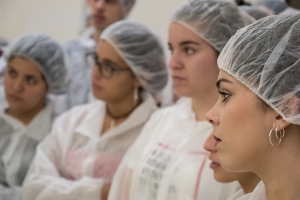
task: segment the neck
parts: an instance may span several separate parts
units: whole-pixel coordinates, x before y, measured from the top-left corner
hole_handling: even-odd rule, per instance
[[[255,174],[251,172],[242,172],[246,175],[242,177],[244,178],[238,180],[238,181],[240,184],[245,194],[253,192],[253,191],[257,185],[260,181],[260,178]]]
[[[204,95],[191,97],[192,101],[192,108],[195,113],[197,122],[198,121],[202,121],[206,120],[206,114],[214,105],[217,101],[218,97],[218,93],[214,90],[211,90],[213,91]]]
[[[100,34],[101,36],[102,31],[95,29],[95,31],[93,35],[93,38],[95,41],[97,45],[100,39]]]
[[[300,158],[299,160],[300,147],[299,143],[300,141],[299,126],[295,125],[291,125],[286,128],[286,134],[281,144],[277,147],[272,147],[270,144],[270,149],[268,149],[269,157],[264,159],[263,166],[257,168],[257,174],[261,177],[265,185],[265,190],[267,199],[278,200],[282,200],[299,199],[300,195],[299,184],[300,186],[300,167]]]
[[[26,125],[30,123],[35,116],[44,108],[45,104],[46,103],[43,103],[30,110],[26,111],[19,111],[8,108],[6,111],[6,113],[14,117],[19,120]]]
[[[130,94],[125,97],[123,95],[122,99],[121,99],[117,101],[106,102],[107,104],[107,108],[109,111],[110,115],[114,116],[116,117],[121,116],[127,113],[128,113],[138,105],[141,101],[140,97],[136,102],[134,102],[132,93]],[[127,116],[123,118],[125,118],[129,117]]]

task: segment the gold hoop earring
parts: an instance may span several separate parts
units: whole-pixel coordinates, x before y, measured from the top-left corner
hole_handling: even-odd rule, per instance
[[[275,147],[279,146],[281,142],[285,135],[285,131],[283,128],[282,130],[278,132],[279,126],[275,129],[275,130],[272,128],[269,133],[269,140],[271,145]],[[275,137],[279,140],[277,144],[278,145],[274,145],[272,141],[272,136],[273,130],[274,132]]]
[[[134,88],[133,99],[133,105],[136,105],[139,97],[138,94],[138,87],[136,87]]]

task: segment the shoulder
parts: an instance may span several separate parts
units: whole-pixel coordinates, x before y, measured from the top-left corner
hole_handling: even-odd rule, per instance
[[[71,123],[79,123],[86,117],[93,114],[104,111],[105,107],[105,106],[104,102],[100,101],[95,101],[90,103],[76,106],[58,116],[55,121],[55,124],[61,123],[66,124],[73,122]]]

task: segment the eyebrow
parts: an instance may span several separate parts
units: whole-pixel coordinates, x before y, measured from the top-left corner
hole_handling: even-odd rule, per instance
[[[184,42],[180,42],[180,46],[188,45],[188,44],[201,45],[199,43],[192,41],[182,41]]]
[[[216,87],[219,89],[222,82],[231,83],[232,83],[232,82],[226,79],[222,78],[220,79],[216,82]]]

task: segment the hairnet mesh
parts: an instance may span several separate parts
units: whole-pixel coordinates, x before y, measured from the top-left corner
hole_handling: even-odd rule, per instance
[[[177,9],[172,15],[171,22],[178,22],[184,25],[200,36],[201,38],[205,40],[219,52],[221,51],[231,36],[235,34],[237,30],[245,26],[250,24],[255,21],[253,18],[243,11],[238,8],[235,4],[228,2],[224,1],[208,0],[189,0]]]
[[[240,30],[231,38],[218,58],[218,64],[220,68],[226,71],[250,89],[275,110],[287,121],[296,124],[300,125],[300,116],[299,112],[300,100],[300,81],[299,77],[300,71],[300,14],[296,15],[285,15],[266,17]]]
[[[8,61],[15,56],[19,56],[36,64],[45,78],[47,84],[49,88],[49,92],[55,94],[60,94],[66,91],[67,85],[67,70],[66,70],[64,53],[60,45],[55,41],[48,36],[41,34],[35,33],[22,36],[12,43],[12,44],[9,48],[6,56]]]
[[[127,21],[120,21],[113,24],[106,28],[102,34],[100,39],[103,39],[110,43],[130,68],[133,72],[139,81],[144,89],[153,94],[159,93],[165,86],[168,78],[168,74],[166,64],[165,56],[162,45],[157,37],[144,26],[140,24],[135,22],[131,22],[126,20]]]
[[[259,9],[259,8],[251,6],[239,6],[239,8],[247,13],[255,19],[258,20],[267,16],[269,16],[268,13],[267,13],[264,11]]]

